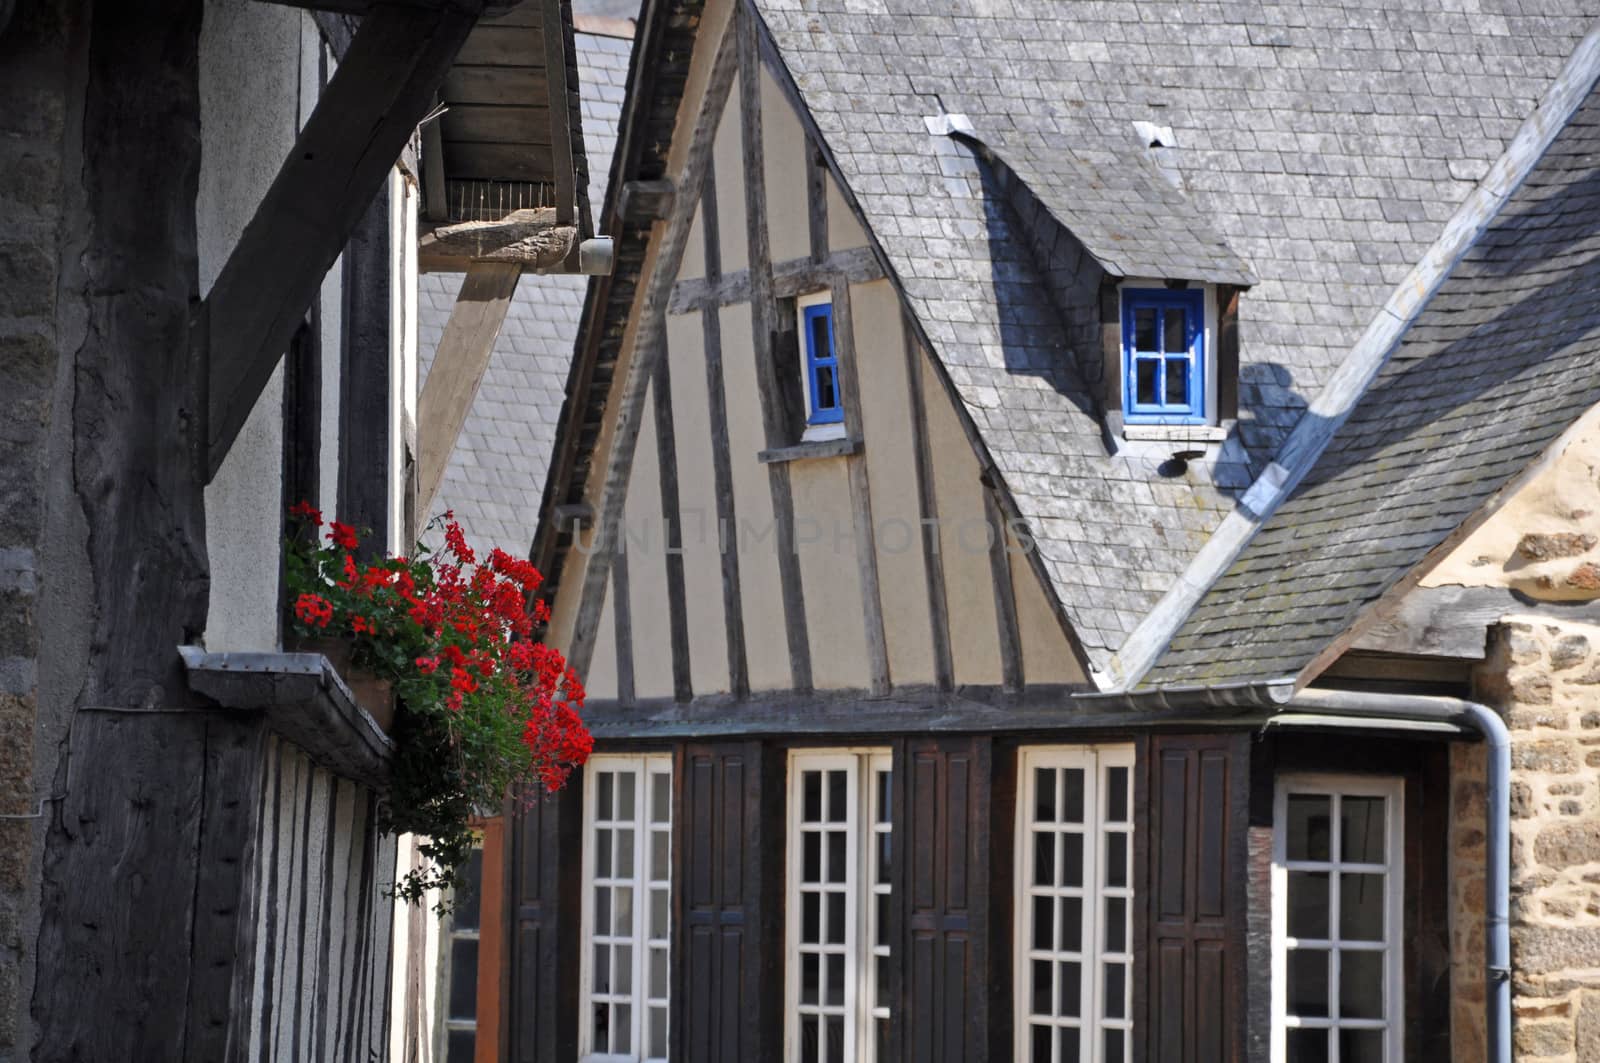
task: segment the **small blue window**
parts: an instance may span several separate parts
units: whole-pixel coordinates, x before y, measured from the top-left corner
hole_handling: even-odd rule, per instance
[[[1151,424],[1192,424],[1205,422],[1205,371],[1203,291],[1196,290],[1131,289],[1123,292],[1122,348],[1123,352],[1123,401],[1125,422]]]
[[[805,307],[803,313],[810,408],[807,424],[816,425],[841,423],[843,419],[833,333],[831,304],[818,304]]]

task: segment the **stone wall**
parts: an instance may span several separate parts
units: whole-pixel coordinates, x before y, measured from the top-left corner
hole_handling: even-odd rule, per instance
[[[1509,617],[1490,631],[1489,653],[1475,675],[1476,697],[1502,711],[1512,735],[1511,913],[1513,961],[1514,1053],[1518,1059],[1565,1061],[1600,1060],[1600,626],[1542,617]],[[1452,927],[1453,1039],[1456,1060],[1483,1060],[1484,757],[1481,745],[1461,744],[1452,755],[1453,820],[1451,850],[1455,919]]]
[[[46,453],[57,378],[56,285],[65,107],[68,25],[60,5],[43,0],[23,0],[0,30],[0,140],[0,217],[6,221],[0,236],[0,360],[5,384],[0,389],[0,433],[5,457],[0,462],[0,816],[0,887],[0,1063],[26,1057],[25,1000],[33,891],[28,888],[34,863],[37,792],[34,770],[39,648],[37,605],[40,580],[37,559],[44,522]]]

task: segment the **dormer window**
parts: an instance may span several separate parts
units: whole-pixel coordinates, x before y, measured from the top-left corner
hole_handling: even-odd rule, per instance
[[[1126,424],[1203,424],[1208,422],[1207,393],[1207,335],[1204,291],[1199,289],[1167,289],[1125,288],[1122,293],[1123,410]]]
[[[806,395],[806,424],[803,439],[807,441],[842,438],[844,431],[844,414],[833,326],[833,310],[830,293],[820,292],[798,298],[799,329],[804,363],[803,376]]]

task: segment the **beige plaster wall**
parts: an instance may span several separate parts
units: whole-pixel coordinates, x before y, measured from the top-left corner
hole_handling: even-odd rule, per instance
[[[1600,406],[1586,413],[1566,434],[1529,479],[1491,517],[1421,581],[1427,587],[1451,585],[1508,587],[1542,600],[1586,600],[1600,597]]]
[[[1489,654],[1474,676],[1475,695],[1502,712],[1512,737],[1511,916],[1513,963],[1514,1054],[1516,1058],[1567,1063],[1600,1059],[1600,770],[1600,626],[1530,616],[1510,617],[1491,630]],[[1451,832],[1453,1055],[1457,1061],[1483,1060],[1484,758],[1481,744],[1461,744],[1452,751],[1453,827]]]
[[[807,191],[807,138],[799,119],[768,71],[763,68],[760,89],[763,157],[770,250],[773,261],[778,262],[807,257],[810,252],[809,219]]]
[[[625,506],[621,546],[628,551],[630,614],[633,635],[632,644],[636,695],[641,698],[664,697],[674,694],[659,470],[652,384],[646,397]]]
[[[721,267],[724,274],[744,269],[748,266],[748,235],[741,133],[738,103],[740,96],[739,78],[735,76],[729,95],[729,104],[725,108],[718,124],[713,150]]]
[[[1022,542],[1008,530],[1007,542],[1016,612],[1021,639],[1025,682],[1032,684],[1087,683],[1088,679],[1053,609],[1025,551],[1032,548],[1030,543]]]
[[[594,647],[587,674],[583,678],[587,695],[597,700],[609,700],[617,697],[617,646],[615,637],[614,582],[608,578],[599,617],[599,625],[595,636]]]

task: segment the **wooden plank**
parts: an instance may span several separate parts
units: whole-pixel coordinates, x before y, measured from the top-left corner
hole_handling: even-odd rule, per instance
[[[546,30],[542,32],[547,89],[546,99],[550,120],[548,124],[551,147],[549,162],[556,188],[556,206],[559,223],[567,225],[579,224],[575,153],[572,141],[573,102],[568,99],[569,90],[576,90],[577,86],[568,84],[568,54],[570,29],[563,26],[563,3],[570,0],[537,0],[537,3],[523,3],[525,7],[538,7]],[[585,216],[581,223],[587,228],[590,220]]]
[[[651,180],[632,180],[623,183],[618,199],[618,212],[623,220],[637,224],[643,224],[666,217],[671,214],[675,200],[675,187],[670,179],[660,178]],[[708,170],[707,185],[711,184],[711,174]],[[704,226],[706,217],[702,208],[702,221]]]
[[[444,161],[441,125],[441,116],[421,125],[423,175],[424,215],[427,220],[437,223],[448,221],[447,182]]]
[[[501,978],[506,939],[498,930],[507,924],[505,816],[494,816],[482,821],[482,863],[479,917],[480,937],[477,977],[476,1024],[473,1063],[497,1063],[501,1060],[500,1045],[501,1013],[506,1001],[501,992]]]
[[[456,8],[433,10],[381,5],[365,17],[348,51],[206,298],[210,368],[208,409],[207,478],[213,477],[261,393],[306,310],[319,293],[322,280],[428,108],[443,77],[475,18]]]
[[[950,690],[955,686],[946,589],[939,535],[939,512],[934,483],[933,461],[928,434],[922,372],[922,354],[909,321],[903,321],[904,344],[915,451],[915,470],[932,642],[935,682],[939,690]]]
[[[729,663],[730,691],[736,697],[749,693],[748,660],[745,643],[740,562],[737,535],[737,506],[734,492],[724,378],[719,308],[707,307],[702,310],[703,351],[706,361],[707,404],[717,515],[727,655]],[[721,276],[720,242],[714,168],[706,173],[700,208],[704,245],[705,270],[708,277]]]
[[[1022,656],[1021,639],[1010,567],[1010,556],[1005,522],[994,488],[986,483],[984,490],[986,521],[990,529],[988,550],[993,590],[1004,690],[1021,691],[1025,682],[1024,664]]]
[[[544,46],[545,35],[540,25],[530,24],[516,25],[497,19],[481,21],[470,33],[461,47],[456,60],[457,65],[500,67],[527,67],[538,68],[546,65],[548,59]],[[524,3],[523,7],[534,7],[539,5]]]
[[[496,144],[469,142],[453,142],[445,139],[444,152],[447,175],[450,180],[474,180],[504,182],[536,182],[551,181],[555,175],[549,163],[548,148],[541,144]]]
[[[540,104],[547,98],[547,87],[543,69],[539,67],[492,67],[472,66],[461,63],[458,56],[457,62],[444,77],[439,95],[450,106],[477,104],[503,104],[509,102]]]
[[[577,1058],[578,979],[573,977],[579,946],[581,890],[581,861],[575,858],[583,846],[581,807],[582,779],[580,770],[557,794],[542,794],[516,813],[512,826],[510,916],[507,921],[509,968],[506,998],[509,1002],[509,1035],[504,1058],[513,1063],[539,1063],[544,1060]]]
[[[363,536],[362,554],[370,560],[386,552],[391,486],[390,417],[393,384],[390,347],[392,270],[389,189],[383,185],[351,235],[343,256],[340,380],[353,385],[340,387],[338,493],[335,511],[339,519],[359,529],[370,529],[373,534]]]
[[[428,513],[468,414],[475,399],[523,270],[519,264],[475,262],[467,273],[439,343],[438,349],[418,402],[417,440],[419,445],[417,512]]]
[[[651,386],[655,417],[660,499],[665,541],[664,560],[666,575],[674,696],[682,702],[693,698],[683,551],[682,525],[679,499],[674,418],[671,397],[670,368],[670,352],[665,346],[665,333],[662,329],[663,348],[656,362],[656,374]]]
[[[825,165],[822,161],[820,148],[808,136],[806,144],[807,179],[808,232],[811,260],[819,263],[827,258],[829,249],[826,183],[828,179]]]
[[[820,261],[808,257],[788,260],[773,264],[771,281],[774,298],[785,298],[829,288],[837,278],[859,285],[886,276],[872,249],[859,247],[829,253]],[[749,301],[751,297],[751,279],[747,269],[721,275],[714,283],[710,278],[693,278],[679,281],[674,285],[668,313],[685,313],[711,305],[725,306]]]
[[[869,671],[870,689],[874,696],[884,696],[889,692],[891,680],[880,590],[868,468],[864,454],[856,453],[847,459],[847,472],[852,504],[853,531]],[[836,277],[831,286],[834,340],[847,436],[852,439],[862,439],[861,403],[849,282]]]
[[[759,59],[756,18],[747,7],[739,7],[732,30],[736,40],[739,77],[739,101],[747,223],[750,297],[754,351],[768,449],[795,442],[785,434],[786,415],[780,404],[774,353],[775,314],[764,175]],[[788,467],[780,462],[767,465],[791,672],[791,687],[799,692],[812,689],[812,672],[799,558],[796,547],[793,502]]]
[[[1415,586],[1404,594],[1394,605],[1364,624],[1349,649],[1468,660],[1481,660],[1486,652],[1487,628],[1511,613],[1531,613],[1591,623],[1600,622],[1600,603],[1564,603],[1532,601],[1507,588],[1449,585],[1434,587]]]
[[[500,217],[424,226],[419,237],[417,257],[419,272],[464,272],[470,275],[478,265],[494,263],[518,267],[521,272],[545,272],[560,268],[577,244],[577,232],[575,226],[556,224],[557,212],[552,208],[514,209]]]
[[[449,143],[466,142],[516,144],[549,144],[551,113],[544,105],[452,103],[439,120],[443,139]]]
[[[321,9],[311,11],[311,16],[317,27],[322,39],[335,59],[341,61],[348,50],[358,24],[355,18],[348,14]]]

